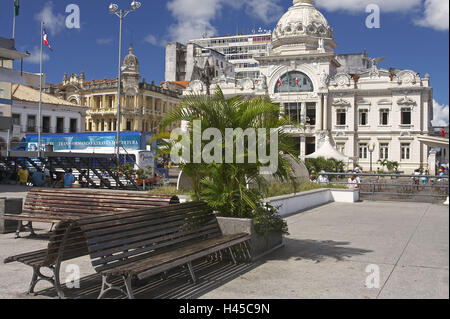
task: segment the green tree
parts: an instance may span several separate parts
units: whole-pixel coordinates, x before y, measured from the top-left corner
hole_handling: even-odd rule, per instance
[[[278,216],[272,207],[267,207],[263,202],[263,192],[267,187],[266,179],[261,176],[260,171],[265,165],[260,162],[260,154],[255,154],[250,147],[247,139],[244,146],[244,163],[236,163],[236,153],[234,163],[226,163],[225,156],[225,129],[243,129],[252,128],[256,130],[266,128],[266,148],[270,149],[271,138],[269,129],[275,129],[278,135],[278,165],[277,170],[273,175],[277,181],[295,184],[292,167],[287,156],[297,160],[298,156],[293,139],[283,128],[288,124],[287,120],[280,116],[280,107],[272,103],[268,97],[248,99],[240,97],[226,98],[218,87],[213,96],[191,95],[187,97],[171,112],[163,119],[161,128],[164,129],[174,123],[184,121],[188,122],[188,133],[190,137],[190,163],[181,163],[180,168],[192,179],[194,186],[195,199],[202,200],[206,202],[222,216],[244,218],[253,218],[261,233],[267,234],[270,230],[277,230],[285,233],[287,230],[285,222]],[[220,163],[206,164],[202,158],[201,163],[193,163],[193,128],[195,120],[200,120],[202,133],[209,128],[216,128],[222,133],[223,143],[219,147],[222,151],[222,159]],[[256,156],[256,163],[248,163],[251,156]],[[202,150],[211,141],[202,141]],[[181,140],[181,136],[178,141],[171,141],[172,147]],[[233,146],[236,151],[236,137],[234,137]]]

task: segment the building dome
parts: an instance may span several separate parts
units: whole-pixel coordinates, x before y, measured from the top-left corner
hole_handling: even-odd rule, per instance
[[[281,46],[301,44],[308,42],[313,43],[313,42],[317,43],[319,38],[333,40],[333,32],[326,19],[322,13],[315,7],[312,0],[293,0],[293,6],[282,16],[273,32],[272,41],[272,48],[275,49]]]
[[[132,44],[130,44],[129,53],[125,58],[123,64],[124,69],[124,73],[128,72],[135,73],[139,73],[139,62],[137,58],[133,53],[134,53],[134,50]]]

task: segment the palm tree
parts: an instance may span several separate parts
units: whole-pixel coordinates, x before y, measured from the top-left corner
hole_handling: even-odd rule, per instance
[[[217,88],[214,96],[194,95],[188,96],[171,112],[166,115],[162,122],[162,129],[181,121],[187,121],[191,145],[191,155],[193,155],[193,131],[194,121],[200,120],[202,133],[207,129],[212,128],[218,129],[225,138],[226,129],[266,129],[266,148],[270,149],[271,138],[269,129],[275,129],[278,136],[278,151],[276,155],[278,162],[277,170],[271,175],[281,182],[296,183],[288,156],[298,161],[298,154],[292,137],[284,131],[283,127],[287,126],[289,121],[280,115],[280,105],[273,104],[268,97],[263,97],[247,99],[241,97],[225,98],[221,89]],[[251,218],[265,207],[262,203],[263,191],[267,186],[266,180],[261,176],[260,171],[265,165],[260,161],[262,154],[255,154],[249,147],[249,143],[245,143],[244,150],[244,163],[226,163],[225,156],[226,150],[225,141],[219,147],[222,151],[222,161],[207,164],[202,159],[201,163],[189,163],[181,163],[181,169],[193,180],[195,197],[206,202],[223,216],[247,218]],[[256,163],[249,163],[249,159],[256,155]],[[209,141],[202,141],[202,150]],[[236,150],[236,136],[232,145]],[[171,141],[173,146],[177,141]]]

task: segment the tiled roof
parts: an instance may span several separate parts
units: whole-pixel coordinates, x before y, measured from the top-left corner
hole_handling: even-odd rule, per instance
[[[22,85],[14,84],[12,87],[12,96],[13,100],[18,100],[31,102],[35,102],[39,103],[40,96],[40,92],[30,87]],[[67,106],[80,107],[76,104],[74,104],[67,101],[45,93],[42,93],[42,102],[46,104],[64,105]]]

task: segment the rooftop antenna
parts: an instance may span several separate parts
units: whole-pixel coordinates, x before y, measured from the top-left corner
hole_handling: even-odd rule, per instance
[[[202,36],[203,38],[207,38],[208,37],[207,30],[207,26],[205,23],[205,27],[204,32]]]

